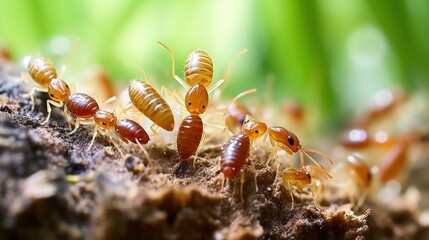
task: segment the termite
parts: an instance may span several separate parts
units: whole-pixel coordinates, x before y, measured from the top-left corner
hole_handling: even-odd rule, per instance
[[[70,95],[71,91],[69,85],[64,81],[58,78],[57,77],[57,73],[55,68],[51,62],[48,59],[39,57],[32,57],[29,62],[28,66],[28,70],[30,75],[34,81],[41,85],[43,87],[33,87],[29,93],[32,105],[31,111],[35,110],[34,109],[34,94],[35,90],[43,92],[47,92],[50,98],[47,102],[47,110],[48,114],[46,120],[41,124],[45,124],[49,120],[51,113],[51,105],[62,107],[64,103]]]
[[[253,140],[257,139],[266,133],[267,129],[267,125],[265,123],[249,118],[244,121],[241,133],[231,139],[225,146],[221,156],[221,170],[224,178],[229,179],[233,178],[241,171],[245,164],[247,159],[250,155],[250,151]],[[242,191],[244,180],[244,174],[242,173],[240,180],[241,184],[241,188],[240,195],[243,201]],[[256,180],[256,174],[255,176],[255,182]]]
[[[313,200],[314,205],[319,209],[323,209],[322,208],[319,202],[318,197],[322,189],[322,182],[321,178],[324,178],[325,174],[323,170],[317,166],[311,165],[307,165],[300,168],[290,167],[283,170],[281,174],[282,183],[285,188],[289,193],[291,197],[291,208],[295,207],[294,206],[294,202],[293,191],[307,192],[311,193]]]
[[[290,167],[285,169],[284,169],[281,174],[282,182],[286,190],[289,192],[291,199],[292,205],[291,203],[291,208],[293,208],[294,204],[293,189],[297,190],[301,192],[305,191],[304,190],[303,188],[312,184],[312,179],[310,173],[303,168],[298,168]]]
[[[143,147],[142,144],[146,144],[150,140],[149,136],[142,126],[136,122],[130,119],[124,119],[118,120],[114,113],[107,111],[103,110],[99,110],[94,114],[95,127],[93,137],[90,146],[89,145],[88,150],[90,149],[99,130],[103,135],[108,135],[110,139],[113,144],[119,151],[122,156],[122,152],[113,136],[115,134],[119,139],[125,143],[131,142],[138,145],[145,155],[149,162],[151,161],[147,152]]]
[[[132,103],[136,108],[157,125],[164,129],[168,131],[172,131],[174,127],[174,118],[173,113],[170,107],[167,103],[150,83],[137,80],[133,80],[129,83],[128,90],[130,99]]]
[[[51,61],[46,58],[40,57],[32,57],[28,64],[28,71],[32,79],[42,87],[33,87],[29,93],[32,105],[31,110],[32,112],[34,109],[34,93],[36,90],[42,92],[47,92],[51,99],[47,101],[47,108],[48,116],[42,124],[45,124],[49,119],[51,115],[51,105],[62,107],[69,96],[70,96],[71,92],[69,85],[64,81],[58,78],[57,72],[54,66]],[[74,50],[77,46],[79,42],[78,38],[74,43],[69,55],[66,59],[65,63],[66,63],[70,60],[73,54]],[[66,64],[64,64],[62,68],[60,76],[65,72]]]
[[[150,139],[148,134],[139,124],[132,120],[128,119],[124,119],[118,120],[114,113],[104,110],[99,110],[99,106],[95,99],[94,99],[88,95],[81,93],[76,93],[71,95],[66,104],[67,110],[70,115],[77,118],[76,120],[75,129],[68,134],[71,134],[76,131],[79,125],[79,119],[88,119],[93,118],[95,125],[92,139],[87,150],[89,150],[93,144],[98,132],[109,137],[114,146],[117,148],[122,156],[122,152],[119,147],[117,141],[112,137],[115,135],[125,143],[131,142],[139,145],[140,148],[143,152],[148,160],[150,161],[148,154],[141,144],[146,144]],[[111,100],[109,98],[106,102]]]
[[[209,90],[206,88],[211,84],[213,77],[213,64],[211,59],[207,52],[200,50],[193,51],[186,60],[185,69],[185,79],[188,85],[178,76],[175,73],[174,55],[172,51],[168,46],[158,40],[157,42],[169,52],[172,60],[172,75],[187,91],[185,98],[185,107],[190,114],[182,120],[178,130],[177,143],[177,147],[180,159],[184,160],[190,157],[196,153],[200,144],[204,134],[203,123],[199,115],[204,113],[207,110],[209,102],[209,94],[223,83],[227,77],[230,68],[237,58],[246,52],[248,50],[244,50],[237,55],[232,61],[224,78],[220,80]]]
[[[333,187],[337,190],[345,190],[344,195],[347,196],[350,204],[352,208],[358,209],[362,206],[369,192],[370,187],[373,181],[373,177],[371,171],[369,167],[361,155],[357,153],[353,153],[345,158],[345,162],[338,164],[337,167],[333,168],[331,172],[337,180],[336,182],[330,184],[329,186]]]
[[[311,156],[310,157],[309,153],[313,153],[318,155],[325,159],[328,163],[332,165],[333,163],[332,159],[329,156],[322,152],[317,150],[303,147],[300,142],[298,138],[295,134],[283,127],[275,126],[270,126],[268,129],[268,134],[271,144],[273,147],[273,151],[284,150],[290,155],[292,155],[298,152],[300,157],[301,167],[304,167],[304,155],[310,160],[318,167],[323,170],[326,179],[332,178],[330,174],[320,166],[318,162]],[[279,162],[277,162],[277,170],[278,172]]]

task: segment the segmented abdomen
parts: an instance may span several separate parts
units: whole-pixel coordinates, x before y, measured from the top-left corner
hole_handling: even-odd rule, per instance
[[[172,111],[170,107],[164,99],[160,95],[152,86],[151,84],[142,81],[136,80],[132,80],[129,85],[128,91],[130,99],[134,106],[147,117],[159,126],[168,131],[172,131],[174,127],[174,119]]]
[[[28,66],[28,70],[30,75],[33,79],[35,81],[41,85],[47,87],[52,78],[57,78],[57,73],[55,68],[51,62],[48,59],[39,57],[32,57],[29,62]]]
[[[213,75],[213,64],[211,59],[207,52],[200,50],[194,50],[189,56],[186,61],[185,66],[185,78],[190,87],[194,85],[194,84],[199,83],[204,86],[208,87],[212,81]]]
[[[122,119],[117,122],[115,127],[115,131],[124,142],[128,142],[129,141],[135,143],[137,143],[137,141],[142,144],[146,144],[150,139],[149,136],[142,126],[136,122],[132,120],[128,119]]]
[[[178,130],[177,141],[177,148],[179,155],[180,159],[186,159],[194,155],[200,143],[203,133],[203,124],[201,118],[197,115],[189,115],[183,119],[180,126]]]
[[[221,162],[221,170],[225,177],[226,178],[232,178],[236,176],[240,171],[243,167],[246,161],[250,154],[250,140],[248,136],[244,133],[240,133],[240,134],[236,136],[229,141],[224,148],[222,155]]]
[[[73,115],[77,117],[84,118],[92,118],[99,109],[99,106],[96,100],[90,96],[86,94],[82,93],[75,93],[71,95],[70,96],[66,102],[67,111]]]

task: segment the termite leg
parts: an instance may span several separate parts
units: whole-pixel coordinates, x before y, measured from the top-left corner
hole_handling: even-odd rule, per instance
[[[172,75],[176,80],[179,84],[181,84],[185,89],[189,89],[188,88],[185,82],[177,75],[176,76],[175,69],[175,60],[174,55],[171,49],[165,44],[160,41],[157,41],[157,43],[164,47],[169,53],[171,57],[172,67]]]
[[[61,78],[63,76],[67,69],[67,65],[73,57],[76,50],[79,45],[80,41],[80,40],[78,37],[73,43],[73,45],[64,63],[61,68],[60,73],[58,76]]]
[[[52,110],[50,105],[53,105],[57,107],[61,107],[63,106],[63,102],[56,102],[52,100],[47,100],[47,111],[48,113],[47,117],[43,123],[42,121],[42,125],[46,124],[50,118],[51,114],[51,112]]]
[[[78,118],[76,118],[74,128],[72,131],[67,134],[68,135],[70,135],[77,131],[78,127],[79,127],[80,123]]]
[[[244,202],[243,193],[243,189],[245,178],[245,174],[243,170],[241,170],[240,177],[240,198],[242,203]]]
[[[96,126],[94,129],[94,130],[92,139],[88,148],[87,149],[88,152],[91,148],[93,144],[96,137],[98,130]]]
[[[116,148],[119,152],[121,156],[122,159],[124,156],[123,152],[122,151],[119,146],[119,143],[112,138],[112,136],[109,137],[112,143]]]
[[[34,96],[33,96],[36,90],[40,92],[48,92],[48,90],[49,89],[35,86],[27,93],[29,94],[32,106],[31,109],[31,113],[34,109],[34,104],[35,106],[34,100]]]
[[[153,123],[150,127],[151,130],[153,134],[157,137],[160,142],[164,155],[166,152],[166,148],[167,148],[165,143],[161,137],[160,135],[155,128],[156,128],[158,127],[154,124]]]
[[[320,205],[319,196],[321,192],[322,185],[321,181],[313,178],[312,181],[311,186],[311,190],[313,198],[313,202],[316,207],[320,210],[322,210],[322,206]]]
[[[301,150],[299,151],[300,153],[301,163],[301,167],[304,167],[304,163],[303,154],[305,154],[315,165],[321,169],[322,169],[326,179],[331,179],[332,177],[325,169],[320,166],[316,160],[307,153],[305,151]]]
[[[204,144],[203,144],[205,139],[205,135],[204,130],[202,136],[202,137],[198,147],[197,148],[196,152],[195,152],[193,160],[193,169],[195,169],[195,163],[198,156],[199,151]]]
[[[255,187],[255,191],[258,192],[257,176],[257,173],[255,165],[253,161],[251,163],[251,168],[254,174]]]
[[[228,129],[223,125],[221,125],[210,122],[203,121],[204,124],[209,125],[220,129],[218,130],[214,133],[209,136],[209,137],[205,139],[205,142],[209,142],[218,134],[225,129]]]
[[[180,110],[180,111],[182,115],[182,111],[183,112],[187,113],[187,110],[184,105],[184,99],[179,96],[178,97],[178,92],[174,88],[173,91],[169,90],[167,87],[163,86],[161,88],[161,95],[165,95],[164,96],[169,98],[169,99],[177,104]]]
[[[356,204],[355,208],[358,209],[363,205],[366,198],[368,194],[368,191],[365,191],[359,198]]]
[[[151,167],[152,173],[156,173],[156,169],[155,168],[147,151],[138,140],[139,139],[136,139],[136,143],[137,143],[139,147],[142,151],[145,156],[146,160],[147,158],[148,164]]]
[[[292,191],[294,189],[290,186],[290,182],[288,182],[289,188],[288,189],[291,199],[291,211],[294,207],[294,199]]]
[[[225,80],[227,79],[232,66],[239,57],[240,57],[247,52],[247,49],[244,49],[238,53],[232,60],[229,65],[225,74],[215,85],[208,90],[208,93],[210,93],[216,89],[221,85],[222,85]]]

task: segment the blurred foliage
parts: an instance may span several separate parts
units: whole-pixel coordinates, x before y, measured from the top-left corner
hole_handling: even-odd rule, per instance
[[[17,61],[27,55],[41,54],[54,60],[58,66],[66,57],[68,51],[57,51],[55,46],[62,42],[63,36],[71,41],[80,37],[81,43],[68,67],[72,73],[96,64],[103,66],[113,78],[122,81],[141,76],[138,67],[143,68],[158,86],[165,85],[175,88],[180,88],[170,75],[170,58],[166,51],[156,44],[155,40],[161,40],[172,48],[176,57],[176,71],[182,77],[184,62],[188,54],[197,47],[207,50],[214,60],[216,80],[221,77],[233,56],[245,47],[250,51],[234,65],[231,77],[223,88],[223,92],[231,96],[249,88],[258,87],[260,99],[271,99],[278,103],[287,98],[293,98],[299,101],[319,127],[330,129],[350,113],[356,113],[368,107],[375,92],[381,88],[400,86],[410,92],[429,86],[429,29],[426,25],[429,21],[429,2],[424,0],[404,1],[399,0],[383,1],[360,0],[340,1],[333,0],[319,1],[280,0],[266,1],[245,0],[229,1],[225,0],[213,1],[152,1],[130,0],[117,1],[85,0],[66,1],[30,0],[3,1],[0,11],[0,42],[9,49]],[[273,96],[263,97],[266,93],[266,79],[274,78]]]

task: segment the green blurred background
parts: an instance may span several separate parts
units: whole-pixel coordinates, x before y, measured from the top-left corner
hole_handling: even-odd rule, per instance
[[[383,1],[360,0],[290,1],[223,0],[213,1],[150,1],[134,0],[112,1],[101,0],[85,1],[81,0],[67,1],[33,0],[29,1],[2,1],[0,12],[0,42],[10,50],[15,60],[20,60],[27,55],[41,54],[50,58],[59,66],[67,54],[68,48],[58,50],[56,46],[66,42],[69,46],[77,37],[82,40],[69,66],[71,74],[92,65],[102,65],[115,80],[126,82],[129,78],[141,77],[138,67],[143,68],[159,86],[166,85],[172,88],[180,87],[170,76],[170,58],[166,51],[154,42],[159,39],[172,48],[176,57],[176,72],[183,77],[183,63],[190,52],[197,48],[206,49],[211,55],[215,65],[215,79],[219,79],[236,53],[245,48],[249,50],[234,66],[231,77],[222,89],[225,94],[232,96],[248,88],[256,87],[261,101],[265,98],[267,78],[275,79],[272,100],[279,103],[288,98],[293,98],[302,104],[321,131],[330,131],[340,122],[345,123],[350,113],[357,114],[369,106],[376,91],[382,88],[402,87],[409,92],[429,87],[429,1],[422,0],[404,1],[397,0]]]

